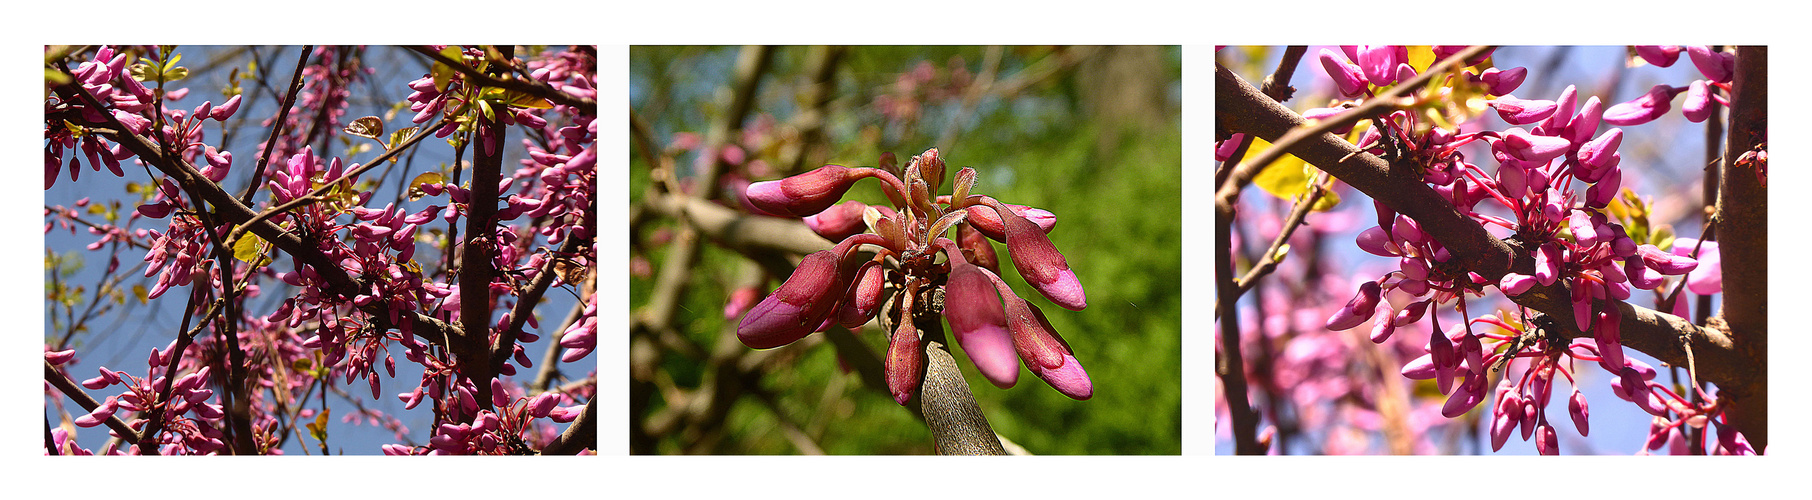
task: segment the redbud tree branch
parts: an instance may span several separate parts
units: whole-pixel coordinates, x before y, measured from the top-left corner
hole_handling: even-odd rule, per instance
[[[577,96],[558,90],[545,83],[533,80],[513,78],[500,78],[480,72],[459,61],[454,60],[424,46],[410,46],[406,48],[447,66],[465,76],[470,82],[483,87],[495,87],[524,93],[551,101],[557,104],[583,109],[596,109],[596,103],[594,99]],[[500,52],[506,47],[499,47]]]
[[[326,284],[325,290],[349,301],[366,285],[308,242],[268,220],[248,224],[257,214],[201,174],[195,166],[178,156],[164,156],[162,149],[145,137],[131,133],[110,114],[103,113],[104,123],[92,124],[112,130],[94,130],[134,153],[141,159],[167,175],[187,192],[194,193],[213,207],[213,214],[223,223],[249,225],[251,232],[272,243],[275,247],[297,259],[301,264],[313,267]],[[464,334],[455,326],[414,311],[401,311],[404,321],[414,321],[413,333],[432,343],[447,347],[449,338],[458,338]],[[55,85],[52,89],[68,103],[82,103],[95,109],[105,109],[78,83]],[[380,300],[362,309],[384,324],[389,312]]]
[[[1442,244],[1466,268],[1494,282],[1510,271],[1534,275],[1533,250],[1492,237],[1484,227],[1463,215],[1421,180],[1418,170],[1409,164],[1397,168],[1330,133],[1320,133],[1284,147],[1285,151],[1329,173],[1399,213],[1416,220],[1427,233]],[[1609,304],[1600,301],[1597,307],[1615,306],[1621,311],[1620,331],[1624,345],[1671,364],[1685,365],[1687,359],[1680,340],[1687,337],[1695,347],[1699,370],[1703,378],[1729,390],[1747,386],[1764,374],[1756,370],[1757,361],[1736,348],[1732,335],[1693,325],[1687,320],[1619,301]],[[1281,138],[1306,126],[1299,115],[1277,103],[1225,68],[1216,66],[1216,114],[1219,125],[1229,131],[1250,133],[1282,145]],[[1569,291],[1559,283],[1549,286],[1538,286],[1512,299],[1519,304],[1557,317],[1572,318]],[[1559,321],[1563,333],[1572,338],[1588,337],[1592,334],[1580,331],[1572,321]]]
[[[53,365],[46,361],[44,365],[45,369],[45,379],[61,392],[74,401],[85,410],[91,412],[101,405]],[[116,416],[110,416],[103,421],[114,433],[131,444],[138,445],[138,434]]]
[[[1765,174],[1750,164],[1738,165],[1740,156],[1767,142],[1767,47],[1737,47],[1730,121],[1716,213],[1723,220],[1718,224],[1724,286],[1723,315],[1737,348],[1753,376],[1745,384],[1725,384],[1715,379],[1724,395],[1737,403],[1727,416],[1757,450],[1763,450],[1767,442],[1768,245],[1768,194],[1765,184]]]
[[[499,245],[493,220],[497,212],[503,150],[508,129],[502,122],[491,119],[479,119],[478,128],[471,142],[475,147],[465,235],[460,254],[459,289],[461,296],[461,326],[469,335],[453,346],[462,374],[474,382],[477,390],[475,395],[481,409],[492,409],[490,382],[497,371],[491,362],[493,347],[490,337],[493,309],[491,286],[497,272],[492,261]],[[503,332],[502,345],[513,346],[515,340],[510,332]],[[513,55],[513,47],[501,47],[506,59]]]

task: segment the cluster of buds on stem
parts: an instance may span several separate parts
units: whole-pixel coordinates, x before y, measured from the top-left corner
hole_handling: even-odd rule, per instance
[[[776,348],[835,326],[854,328],[879,317],[891,334],[885,366],[889,391],[903,406],[917,389],[925,368],[921,326],[941,313],[957,341],[986,379],[1003,389],[1015,385],[1021,362],[1061,393],[1079,400],[1092,397],[1092,384],[1080,363],[1037,306],[1021,298],[999,276],[999,260],[988,239],[1006,243],[1011,264],[1032,287],[1053,303],[1070,310],[1082,310],[1088,304],[1080,281],[1046,235],[1055,225],[1055,215],[1044,210],[1003,203],[991,197],[972,193],[977,172],[968,166],[955,173],[950,195],[936,195],[946,182],[945,161],[932,148],[899,169],[890,153],[882,156],[879,167],[851,168],[832,164],[781,180],[751,183],[745,191],[750,205],[773,214],[802,218],[815,232],[839,243],[833,248],[807,255],[784,284],[747,312],[738,328],[739,339],[752,348]],[[834,205],[857,180],[870,177],[878,179],[893,206],[868,206],[854,200]],[[945,236],[955,229],[955,239]]]

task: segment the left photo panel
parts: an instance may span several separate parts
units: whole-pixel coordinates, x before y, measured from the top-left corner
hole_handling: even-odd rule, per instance
[[[595,46],[99,46],[44,47],[44,455],[567,455],[596,453],[596,335],[597,51]]]

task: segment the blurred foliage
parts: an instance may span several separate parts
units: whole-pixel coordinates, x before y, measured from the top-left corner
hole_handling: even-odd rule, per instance
[[[957,345],[951,347],[994,431],[1036,454],[1175,454],[1181,451],[1181,359],[1180,50],[1175,47],[1092,48],[1009,47],[999,52],[997,83],[1059,63],[1059,69],[1008,94],[990,92],[965,108],[960,85],[984,73],[987,47],[851,47],[841,60],[819,156],[807,156],[804,170],[824,164],[875,165],[881,152],[892,151],[901,163],[935,145],[954,170],[967,165],[978,169],[977,193],[1053,211],[1059,220],[1050,237],[1088,289],[1090,307],[1077,313],[1048,305],[1014,271],[1003,276],[1022,295],[1040,304],[1091,375],[1096,393],[1090,401],[1071,401],[1025,370],[1017,386],[1003,391],[982,379]],[[714,437],[654,436],[656,453],[786,454],[802,451],[780,429],[782,415],[830,454],[934,453],[930,431],[911,413],[843,367],[822,333],[776,350],[791,365],[758,381],[762,398],[743,392]],[[631,105],[665,148],[681,133],[703,134],[725,105],[738,47],[635,47],[631,49]],[[736,252],[706,244],[694,269],[675,327],[700,347],[733,341],[737,319],[722,314],[729,290],[742,280],[748,260]],[[783,47],[764,76],[746,130],[775,124],[769,134],[786,139],[807,87],[807,47]],[[644,225],[631,239],[645,244],[632,250],[631,308],[646,306],[669,247],[660,243],[680,227],[673,220]],[[665,352],[657,372],[679,389],[709,384],[707,361]],[[632,204],[641,202],[652,180],[643,152],[632,150],[629,176]],[[885,202],[875,181],[863,181],[847,197],[871,203]],[[868,328],[855,336],[876,352],[885,352],[885,333]],[[776,146],[749,150],[749,159],[777,164]],[[683,184],[696,160],[695,151],[677,157]],[[630,416],[643,420],[666,406],[659,390],[645,413]],[[883,104],[911,110],[915,113],[883,112]],[[769,275],[764,292],[786,279]],[[686,443],[714,441],[703,451]],[[1006,246],[994,243],[1006,267]],[[781,171],[752,180],[778,178]]]

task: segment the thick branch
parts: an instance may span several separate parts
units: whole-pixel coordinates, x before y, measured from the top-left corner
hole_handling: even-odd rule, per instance
[[[596,412],[595,398],[587,402],[583,413],[569,424],[568,428],[558,437],[539,452],[544,455],[573,455],[590,448],[595,453],[597,449],[595,416]]]
[[[747,253],[759,249],[773,249],[799,254],[807,254],[831,248],[833,244],[815,233],[798,220],[751,215],[694,197],[679,195],[666,195],[646,200],[645,205],[656,213],[686,221],[703,235],[726,247]]]
[[[1768,331],[1768,194],[1765,184],[1765,174],[1751,164],[1738,165],[1738,158],[1767,141],[1767,48],[1746,46],[1737,48],[1736,73],[1733,83],[1728,136],[1723,165],[1718,210],[1724,285],[1723,315],[1741,352],[1750,360],[1757,375],[1749,384],[1719,384],[1725,394],[1737,402],[1729,417],[1759,451],[1767,445],[1767,382],[1766,378]]]
[[[1304,139],[1286,151],[1329,173],[1402,214],[1416,220],[1425,231],[1444,246],[1464,267],[1494,282],[1513,269],[1522,274],[1534,274],[1532,253],[1492,237],[1480,224],[1459,213],[1450,201],[1444,200],[1419,178],[1418,169],[1407,166],[1398,169],[1332,134],[1324,133]],[[1686,365],[1686,357],[1679,340],[1685,336],[1693,342],[1700,372],[1706,380],[1725,386],[1742,383],[1755,375],[1753,361],[1736,350],[1732,339],[1721,332],[1696,326],[1673,316],[1617,301],[1623,317],[1620,330],[1624,345],[1642,351],[1670,364]],[[1270,99],[1234,74],[1217,66],[1216,114],[1220,124],[1231,131],[1250,133],[1273,142],[1305,124],[1300,116]],[[1560,282],[1552,286],[1538,287],[1512,299],[1521,305],[1563,318],[1573,317],[1568,291]],[[1570,321],[1559,321],[1566,336],[1576,338],[1589,336]]]
[[[932,314],[913,318],[917,327],[923,334],[923,347],[927,364],[918,395],[920,409],[935,441],[939,453],[949,455],[1005,455],[1006,451],[983,414],[952,355],[946,348],[941,315]]]

